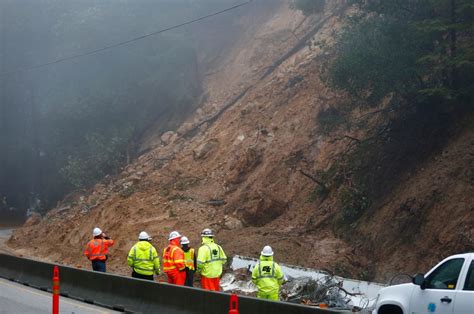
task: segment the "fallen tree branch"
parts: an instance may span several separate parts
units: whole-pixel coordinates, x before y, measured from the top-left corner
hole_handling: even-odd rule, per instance
[[[340,286],[338,286],[338,290],[339,289],[348,295],[352,296],[356,296],[365,295],[361,293],[356,292],[358,293],[352,293],[347,291],[347,290]]]
[[[321,186],[322,187],[327,190],[327,186],[319,180],[310,174],[309,174],[305,172],[301,169],[299,169],[299,172],[303,175],[310,179],[314,182]]]
[[[387,107],[389,108],[385,108],[369,112],[366,113],[360,116],[355,119],[356,121],[360,121],[365,118],[369,116],[371,116],[380,113],[390,112],[394,110],[392,107]]]

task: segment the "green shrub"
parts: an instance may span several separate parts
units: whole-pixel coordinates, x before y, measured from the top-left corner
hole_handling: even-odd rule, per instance
[[[329,191],[326,187],[319,185],[317,185],[315,189],[310,192],[308,198],[308,202],[312,203],[319,199],[323,199],[327,196]]]
[[[318,121],[321,133],[325,135],[329,134],[344,123],[345,123],[345,119],[344,114],[334,107],[331,107],[327,109],[320,112],[317,117],[317,121]]]
[[[127,198],[134,194],[137,190],[137,187],[134,185],[130,186],[129,186],[123,189],[119,194],[122,198]]]
[[[366,209],[370,206],[370,202],[364,192],[355,188],[350,188],[344,187],[340,193],[341,211],[343,221],[347,223],[351,223],[358,219]]]

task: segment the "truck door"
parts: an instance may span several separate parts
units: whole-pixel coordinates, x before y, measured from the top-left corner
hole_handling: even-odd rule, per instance
[[[470,264],[464,284],[457,292],[454,307],[454,313],[459,314],[470,314],[474,313],[474,259]]]
[[[410,314],[433,313],[446,314],[450,314],[454,313],[454,302],[456,294],[456,288],[465,258],[454,258],[445,262],[429,273],[423,285],[425,289],[416,286],[410,299]]]

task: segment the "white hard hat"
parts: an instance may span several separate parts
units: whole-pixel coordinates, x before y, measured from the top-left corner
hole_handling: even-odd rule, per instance
[[[101,229],[97,227],[96,226],[93,230],[93,235],[94,237],[97,236],[101,235],[103,233]]]
[[[180,243],[183,245],[184,244],[188,244],[190,243],[189,239],[185,236],[182,236],[181,241],[180,239]]]
[[[211,229],[207,228],[203,230],[202,229],[201,236],[202,237],[213,237],[214,235]]]
[[[147,232],[143,231],[141,232],[140,232],[139,236],[139,240],[150,240],[152,239],[148,234]]]
[[[265,246],[261,252],[261,255],[266,256],[273,256],[274,253],[273,252],[272,248],[269,246]]]
[[[171,240],[181,237],[181,234],[177,231],[172,231],[169,235],[168,241],[169,240]]]

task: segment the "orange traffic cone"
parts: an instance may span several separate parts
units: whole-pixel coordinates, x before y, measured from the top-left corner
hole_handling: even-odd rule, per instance
[[[58,266],[54,266],[53,275],[53,279],[52,294],[53,298],[52,311],[53,314],[59,314],[59,288],[60,290],[59,281],[59,271]]]

